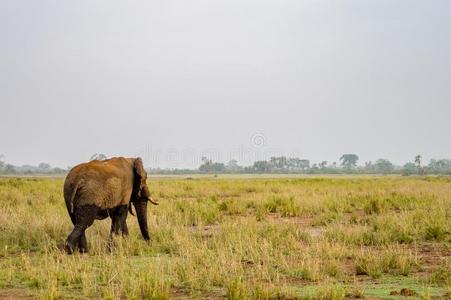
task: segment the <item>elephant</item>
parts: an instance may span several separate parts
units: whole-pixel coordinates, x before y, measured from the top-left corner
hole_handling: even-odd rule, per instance
[[[133,202],[142,236],[146,241],[150,240],[147,221],[147,202],[157,205],[151,196],[146,182],[147,175],[141,158],[133,158],[115,157],[107,160],[95,160],[77,165],[70,170],[64,182],[64,196],[67,209],[74,228],[67,238],[64,247],[67,253],[71,253],[78,248],[79,252],[85,253],[89,251],[85,233],[86,229],[93,224],[94,220],[102,220],[109,216],[112,220],[110,238],[120,233],[124,236],[128,235],[126,220],[129,211],[133,215],[131,206]]]

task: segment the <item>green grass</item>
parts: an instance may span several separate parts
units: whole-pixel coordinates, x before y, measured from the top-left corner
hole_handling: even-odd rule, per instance
[[[130,237],[116,238],[113,253],[107,250],[110,221],[97,221],[86,231],[92,251],[88,254],[67,255],[58,250],[72,228],[62,196],[63,179],[0,179],[0,296],[14,291],[46,299],[64,298],[147,299],[200,298],[257,299],[338,299],[367,296],[391,298],[390,291],[406,288],[413,290],[421,297],[443,296],[449,292],[451,283],[449,262],[451,239],[451,178],[445,177],[365,177],[295,178],[196,178],[188,180],[181,178],[159,178],[150,180],[149,185],[154,197],[160,202],[160,206],[150,206],[148,220],[153,240],[147,243],[141,239],[135,216],[128,217]]]

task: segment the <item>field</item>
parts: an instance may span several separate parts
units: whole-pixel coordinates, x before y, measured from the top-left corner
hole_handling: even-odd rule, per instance
[[[116,237],[114,250],[108,252],[109,220],[97,221],[87,231],[91,253],[66,255],[58,248],[72,228],[62,197],[63,179],[30,179],[8,178],[0,179],[0,298],[39,298],[167,299],[177,298],[280,299],[405,298],[449,298],[451,291],[451,177],[335,177],[313,178],[196,178],[150,178],[149,186],[160,206],[149,206],[149,224],[153,239],[149,244],[142,240],[135,216],[128,216],[130,236],[126,238]]]

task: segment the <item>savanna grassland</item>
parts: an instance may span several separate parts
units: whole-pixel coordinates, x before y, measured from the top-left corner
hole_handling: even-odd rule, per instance
[[[62,196],[63,179],[30,179],[8,178],[0,179],[0,297],[15,298],[27,297],[93,299],[170,299],[174,298],[285,299],[399,298],[406,296],[424,298],[450,298],[451,286],[450,256],[451,252],[451,177],[346,177],[300,178],[151,178],[149,186],[160,206],[149,206],[149,226],[153,240],[147,244],[141,237],[135,216],[128,216],[130,237],[116,237],[113,252],[107,250],[110,220],[97,221],[87,231],[91,253],[67,255],[58,249],[72,228]]]

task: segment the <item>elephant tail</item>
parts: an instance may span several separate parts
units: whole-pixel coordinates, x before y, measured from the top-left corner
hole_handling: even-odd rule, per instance
[[[73,219],[74,208],[74,202],[77,191],[79,188],[81,181],[77,182],[72,190],[70,197],[69,203],[70,207],[69,210],[71,218],[72,219]]]

